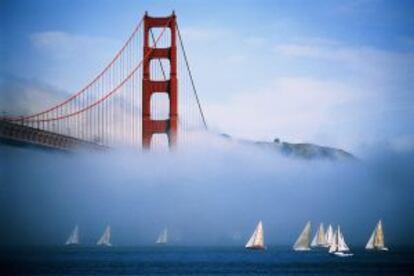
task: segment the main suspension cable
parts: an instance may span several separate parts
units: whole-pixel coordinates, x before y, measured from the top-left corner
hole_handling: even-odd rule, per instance
[[[137,66],[115,87],[111,90],[105,95],[96,101],[92,103],[81,109],[71,113],[60,116],[38,120],[26,120],[29,122],[35,122],[37,121],[42,122],[46,122],[59,120],[71,117],[77,115],[86,111],[105,101],[118,91],[138,70],[142,65],[145,60],[149,58],[153,50],[152,48],[141,60]],[[155,41],[155,47],[163,35],[170,21],[168,21],[166,25]]]
[[[187,69],[193,89],[197,103],[202,119],[205,129],[209,129],[208,128],[206,121],[201,105],[195,85],[195,83],[192,74],[189,64],[189,63],[184,46],[183,40],[179,29],[178,24],[176,24],[177,32],[179,37],[181,49],[183,53],[183,55],[186,65]]]
[[[116,54],[107,66],[91,81],[85,86],[77,92],[66,99],[62,102],[43,111],[29,115],[23,116],[19,116],[15,118],[11,117],[7,118],[7,117],[4,118],[10,121],[15,121],[31,119],[45,114],[49,112],[53,111],[65,105],[83,94],[97,82],[110,68],[120,57],[141,27],[143,23],[143,17],[142,17],[125,43],[122,47]],[[36,121],[35,119],[31,121]]]

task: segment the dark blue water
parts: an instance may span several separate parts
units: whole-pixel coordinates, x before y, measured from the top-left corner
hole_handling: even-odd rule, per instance
[[[414,249],[394,250],[387,252],[367,252],[363,250],[354,250],[355,256],[348,258],[343,258],[332,256],[324,250],[319,250],[308,252],[294,252],[286,247],[272,247],[265,251],[248,251],[242,248],[228,247],[124,247],[102,248],[23,248],[10,250],[2,250],[0,257],[0,262],[3,274],[89,274],[171,275],[177,274],[194,275],[248,275],[301,274],[311,275],[330,274],[409,275],[414,272]]]

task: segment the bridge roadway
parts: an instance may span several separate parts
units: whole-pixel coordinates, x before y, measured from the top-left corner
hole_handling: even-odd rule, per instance
[[[52,132],[27,126],[17,123],[1,119],[0,120],[0,143],[9,144],[19,146],[37,146],[52,149],[69,151],[78,148],[84,148],[100,150],[106,149],[106,146],[96,143],[79,139],[73,137]]]

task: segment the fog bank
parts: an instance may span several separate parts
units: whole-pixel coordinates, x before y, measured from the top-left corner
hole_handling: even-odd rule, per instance
[[[169,227],[171,242],[177,245],[244,245],[259,219],[263,220],[266,243],[276,245],[291,245],[308,219],[314,226],[321,222],[341,225],[346,239],[351,247],[364,245],[378,219],[383,219],[386,241],[390,247],[414,243],[410,236],[414,229],[414,207],[412,202],[414,173],[411,168],[414,163],[414,154],[413,150],[397,151],[383,145],[369,149],[360,161],[338,162],[315,160],[310,161],[285,157],[275,152],[261,149],[254,146],[224,141],[216,138],[203,138],[170,154],[154,153],[142,153],[134,149],[122,149],[105,152],[88,152],[66,153],[27,148],[18,148],[0,145],[1,178],[0,195],[0,222],[1,226],[0,245],[21,244],[35,244],[42,245],[63,244],[75,224],[79,224],[81,243],[94,244],[107,224],[112,226],[112,241],[114,245],[151,245],[163,227]]]

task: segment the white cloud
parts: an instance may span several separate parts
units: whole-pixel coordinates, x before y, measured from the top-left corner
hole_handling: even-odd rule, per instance
[[[278,44],[274,48],[275,53],[281,55],[293,58],[306,58],[321,62],[328,61],[336,63],[338,66],[351,68],[354,72],[366,74],[377,79],[390,78],[397,71],[401,69],[408,68],[414,69],[414,52],[407,52],[405,53],[388,51],[365,46],[359,47],[352,47],[331,42],[327,43],[316,43],[312,42],[305,43]]]
[[[294,43],[284,43],[276,44],[273,49],[274,56],[269,56],[268,61],[287,64],[282,70],[283,78],[269,74],[267,82],[246,89],[222,103],[207,105],[208,121],[220,131],[245,138],[270,140],[277,136],[290,141],[309,141],[343,147],[357,147],[363,142],[373,142],[387,135],[377,128],[391,106],[397,104],[405,91],[409,91],[412,86],[409,72],[414,72],[414,52],[406,52],[390,51],[366,46],[352,47],[330,39],[317,38],[305,39],[301,38]],[[300,67],[310,62],[317,73],[309,72],[304,74],[295,72],[295,66]],[[335,70],[341,73],[335,74]]]
[[[379,129],[379,125],[383,125],[384,115],[402,92],[401,87],[406,88],[412,83],[408,72],[414,72],[414,52],[402,52],[376,48],[371,46],[355,46],[325,37],[295,37],[291,39],[273,40],[256,36],[244,35],[235,31],[228,31],[231,35],[225,40],[227,30],[198,29],[193,38],[199,38],[200,44],[191,43],[192,47],[203,47],[201,52],[207,48],[212,55],[197,55],[195,66],[202,66],[201,97],[206,99],[204,108],[209,125],[219,131],[245,138],[271,140],[277,136],[287,141],[307,141],[353,149],[358,148],[361,143],[389,137]],[[220,44],[215,43],[220,38]]]
[[[32,34],[30,38],[34,46],[39,49],[51,52],[51,54],[61,58],[70,58],[74,55],[84,54],[88,55],[95,52],[100,52],[104,48],[109,47],[117,43],[116,41],[103,37],[88,36],[86,35],[71,34],[66,32],[58,31],[47,31],[45,32],[40,32]]]
[[[353,88],[338,82],[324,81],[308,78],[278,78],[268,86],[258,91],[236,95],[225,103],[208,106],[208,117],[210,122],[221,130],[230,134],[246,138],[271,140],[280,134],[282,139],[289,139],[294,141],[315,140],[317,136],[324,132],[334,131],[333,116],[337,115],[335,109],[344,105],[351,105],[356,99],[356,93],[350,93]]]

